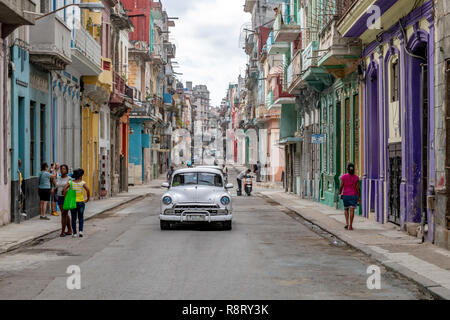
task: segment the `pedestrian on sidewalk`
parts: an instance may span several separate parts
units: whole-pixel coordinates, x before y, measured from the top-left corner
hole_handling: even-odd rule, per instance
[[[256,182],[261,182],[261,164],[259,160],[258,159],[256,166],[256,171],[255,169],[256,177]]]
[[[169,182],[170,183],[172,175],[173,175],[174,170],[174,166],[172,165],[168,171],[167,175],[167,179]]]
[[[345,229],[353,230],[352,223],[353,223],[354,215],[355,208],[360,204],[360,196],[359,177],[355,173],[355,165],[352,163],[348,163],[347,168],[347,174],[341,176],[341,182],[339,190],[339,194],[340,194],[344,204],[344,208],[346,223]]]
[[[51,174],[48,170],[48,164],[44,162],[41,166],[41,171],[39,174],[39,188],[38,192],[40,199],[40,219],[45,220],[50,220],[46,215],[47,205],[50,200],[51,194],[51,179],[55,178],[56,174]]]
[[[84,169],[76,169],[73,173],[72,189],[76,191],[76,209],[71,210],[72,225],[72,229],[73,233],[72,237],[83,237],[84,225],[84,219],[85,203],[89,202],[90,198],[90,191],[86,184],[86,182],[82,180],[84,173]],[[67,184],[64,189],[64,194],[65,196],[71,184]],[[77,236],[77,219],[79,222],[79,231]],[[84,196],[84,191],[86,191],[87,197],[85,200]]]
[[[71,224],[71,222],[68,210],[63,210],[64,201],[65,195],[64,197],[64,192],[65,186],[69,184],[72,179],[68,175],[68,166],[64,164],[60,166],[60,175],[56,179],[55,198],[57,198],[57,202],[61,212],[61,228],[62,226],[60,237],[64,237],[64,236],[73,234]],[[65,231],[67,227],[67,233]]]
[[[222,173],[225,179],[226,183],[228,183],[228,169],[225,164],[226,163],[222,164]]]
[[[58,176],[59,164],[57,163],[53,163],[55,164],[51,164],[51,166],[50,173],[55,175],[55,178],[51,179],[51,187],[52,185],[51,194],[51,202],[50,200],[51,206],[51,211],[53,216],[59,216],[59,215],[57,211],[57,203],[58,199],[56,189],[56,180]]]

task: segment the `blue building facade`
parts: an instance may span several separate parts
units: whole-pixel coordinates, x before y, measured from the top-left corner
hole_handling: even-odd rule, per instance
[[[51,114],[50,110],[51,102],[51,82],[50,73],[31,63],[29,59],[30,55],[26,47],[17,44],[11,47],[11,60],[14,65],[11,80],[11,166],[12,193],[11,214],[13,218],[18,209],[19,199],[19,169],[23,178],[22,188],[24,195],[24,210],[29,218],[39,214],[38,179],[41,163],[50,161],[50,132]],[[18,165],[19,158],[22,163],[20,169]]]
[[[152,137],[149,130],[146,127],[146,123],[149,119],[135,118],[131,118],[130,122],[129,149],[129,184],[136,185],[146,183],[150,179],[152,168],[147,168],[145,164],[151,164],[150,157],[151,157]]]

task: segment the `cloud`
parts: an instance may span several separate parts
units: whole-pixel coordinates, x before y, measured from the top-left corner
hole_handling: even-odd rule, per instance
[[[162,0],[163,6],[169,17],[180,17],[175,22],[176,26],[170,29],[170,39],[177,45],[176,59],[179,63],[180,68],[175,68],[176,72],[184,73],[178,77],[184,82],[193,81],[194,85],[201,84],[207,85],[210,92],[212,106],[218,106],[226,91],[230,82],[236,82],[239,73],[244,74],[247,59],[245,52],[239,46],[239,38],[241,26],[250,20],[250,15],[243,11],[244,0]]]

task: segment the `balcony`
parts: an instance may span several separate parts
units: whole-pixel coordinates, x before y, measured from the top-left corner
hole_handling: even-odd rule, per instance
[[[71,55],[71,31],[59,17],[54,15],[51,15],[38,20],[34,26],[30,27],[30,61],[35,64],[39,65],[47,70],[64,70],[68,64],[72,64]]]
[[[124,99],[125,91],[125,82],[123,78],[116,72],[114,70],[113,75],[113,90],[111,94],[110,101],[111,108],[112,107],[114,107],[123,103]]]
[[[289,42],[293,42],[299,38],[301,31],[300,25],[296,24],[292,16],[283,16],[283,20],[281,14],[279,14],[274,22],[273,28],[274,34],[274,42],[279,43]]]
[[[302,53],[302,80],[315,89],[321,91],[333,83],[333,76],[328,73],[325,69],[318,66],[318,61],[319,57],[318,55],[319,41],[311,41]]]
[[[165,63],[165,61],[162,50],[161,49],[158,45],[155,45],[150,55],[151,59],[151,61],[155,64],[161,65]]]
[[[0,0],[0,20],[2,24],[0,38],[5,38],[18,27],[24,25],[31,25],[35,23],[35,16],[30,12],[35,12],[35,3],[31,0]],[[28,13],[24,12],[27,11]]]
[[[170,43],[168,43],[166,47],[167,53],[167,57],[168,59],[172,59],[175,58],[176,52],[176,46],[174,44]]]
[[[251,13],[252,13],[254,6],[256,2],[256,0],[245,0],[244,8],[244,12]]]
[[[298,51],[294,57],[293,58],[287,70],[287,91],[291,94],[298,94],[301,88],[303,88],[306,84],[307,83],[303,82],[301,77],[302,73],[302,56],[301,51]]]
[[[360,60],[360,56],[362,48],[361,40],[354,38],[343,38],[338,32],[336,27],[337,20],[336,18],[329,23],[327,27],[323,29],[320,35],[319,50],[324,53],[318,60],[317,65],[323,68],[337,78],[344,78],[357,70],[357,67]]]
[[[72,66],[77,70],[79,70],[82,76],[97,76],[102,72],[101,63],[101,47],[94,38],[90,35],[88,31],[81,27],[74,30],[75,35],[72,41]]]
[[[247,55],[251,56],[255,45],[255,38],[253,33],[252,33],[248,35],[245,40],[245,51]]]
[[[295,103],[295,96],[292,95],[285,91],[281,82],[281,75],[277,77],[277,84],[273,89],[273,93],[274,105],[292,104]]]
[[[274,38],[273,31],[271,31],[266,42],[267,50],[268,55],[275,55],[287,53],[290,49],[290,43],[288,42],[274,42]]]
[[[267,112],[267,108],[263,105],[258,107],[257,107],[255,111],[255,118],[259,120],[264,118]]]
[[[154,120],[156,119],[155,112],[155,106],[148,102],[144,102],[146,103],[142,103],[142,105],[138,106],[135,105],[130,111],[129,116],[130,114],[130,118],[137,118]]]

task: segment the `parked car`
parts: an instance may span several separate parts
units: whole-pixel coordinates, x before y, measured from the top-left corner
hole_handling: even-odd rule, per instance
[[[168,188],[168,190],[161,198],[160,226],[162,230],[170,229],[173,223],[221,223],[224,230],[232,230],[232,197],[228,190],[234,187],[232,184],[225,184],[224,178],[222,174],[219,170],[211,168],[186,168],[177,170],[173,173],[171,181],[162,183],[162,187]]]

